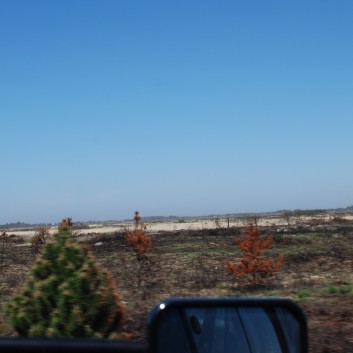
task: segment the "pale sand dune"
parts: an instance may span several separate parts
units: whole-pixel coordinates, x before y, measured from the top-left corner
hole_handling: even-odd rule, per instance
[[[218,225],[215,219],[190,220],[167,222],[146,222],[145,225],[147,231],[153,233],[161,231],[199,230],[206,229],[215,229],[219,227],[228,227],[228,218],[219,218]],[[118,223],[107,226],[98,224],[91,224],[89,229],[84,229],[79,231],[81,235],[92,233],[111,233],[117,231],[123,231],[128,228],[133,229],[133,223]],[[261,227],[272,226],[288,226],[288,221],[286,218],[277,216],[257,216],[257,225]],[[334,215],[326,215],[325,214],[312,217],[302,217],[298,220],[295,216],[290,218],[289,223],[293,225],[299,223],[306,223],[314,218],[323,221],[328,221]],[[229,226],[234,228],[247,226],[248,222],[248,218],[244,217],[231,217],[229,220]],[[30,238],[35,234],[36,230],[22,230],[18,231],[14,230],[10,230],[7,234],[13,234],[25,238]],[[353,220],[353,214],[338,215],[348,220]],[[49,231],[51,235],[57,232],[57,227],[51,227]]]

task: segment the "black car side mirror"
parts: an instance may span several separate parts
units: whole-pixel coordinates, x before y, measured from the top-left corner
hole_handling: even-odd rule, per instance
[[[250,353],[254,352],[261,353],[276,352],[287,353],[307,353],[308,349],[307,334],[307,325],[305,316],[299,307],[291,301],[284,299],[206,299],[202,298],[188,299],[182,298],[180,299],[169,299],[156,306],[151,312],[148,323],[149,331],[149,343],[148,347],[149,353]]]
[[[103,353],[107,352],[124,353],[257,353],[308,353],[307,325],[305,316],[299,307],[291,301],[284,299],[259,299],[233,298],[219,299],[197,298],[171,298],[160,303],[150,312],[147,322],[147,341],[143,342],[69,338],[44,338],[38,337],[26,338],[6,337],[0,338],[0,351],[6,352],[27,353],[95,352]]]

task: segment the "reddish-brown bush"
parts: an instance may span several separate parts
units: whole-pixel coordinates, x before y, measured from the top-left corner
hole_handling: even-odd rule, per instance
[[[38,255],[41,251],[42,248],[46,242],[48,237],[49,237],[49,230],[44,226],[40,226],[31,240],[31,244],[32,252],[36,255]]]
[[[71,217],[67,217],[67,218],[62,219],[61,223],[59,225],[59,230],[67,230],[72,229],[72,228],[74,224]]]
[[[141,218],[138,211],[135,212],[134,223],[134,230],[132,231],[127,230],[127,237],[126,237],[128,244],[132,246],[137,256],[138,259],[144,256],[141,256],[151,251],[152,247],[152,243],[151,238],[148,234],[145,233],[145,227],[143,224],[139,225],[139,222]]]
[[[251,284],[268,284],[269,278],[273,277],[281,269],[283,262],[283,256],[279,256],[276,260],[271,257],[267,257],[263,255],[264,251],[272,247],[273,241],[272,236],[262,237],[257,227],[249,226],[247,231],[247,235],[236,239],[236,243],[239,247],[242,254],[242,257],[238,259],[238,263],[235,264],[229,261],[227,263],[227,270],[232,273],[235,278],[243,278]]]
[[[127,242],[133,249],[136,255],[137,262],[138,266],[137,271],[137,284],[138,288],[142,288],[142,272],[144,268],[146,268],[146,272],[150,272],[146,265],[150,264],[150,260],[147,255],[152,249],[152,241],[150,235],[146,234],[144,224],[139,224],[141,217],[136,210],[134,218],[134,231],[127,230],[127,234],[126,238]],[[143,296],[145,296],[145,292],[143,288]]]
[[[349,221],[350,220],[340,217],[336,216],[332,218],[332,223],[348,223]]]
[[[80,235],[80,229],[82,229],[82,223],[78,223],[74,222],[73,221],[71,217],[63,218],[59,225],[58,228],[59,231],[70,231],[71,236],[74,238],[78,238]]]
[[[128,244],[132,246],[134,250],[138,257],[151,251],[151,239],[149,235],[145,233],[145,229],[139,229],[132,231],[128,231],[127,238],[127,240]]]

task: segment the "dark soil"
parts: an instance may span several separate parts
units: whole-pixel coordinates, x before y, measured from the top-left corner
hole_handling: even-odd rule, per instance
[[[219,229],[195,231],[162,232],[151,235],[153,242],[153,252],[147,255],[140,270],[141,286],[137,284],[138,272],[138,262],[131,248],[126,245],[124,233],[97,236],[88,243],[100,264],[111,271],[126,305],[126,318],[123,330],[136,338],[143,338],[146,317],[151,308],[166,297],[195,296],[276,296],[289,298],[297,302],[307,315],[309,330],[310,353],[353,352],[353,224],[302,224],[301,225],[282,228],[270,227],[261,229],[262,234],[273,234],[274,246],[266,255],[275,257],[284,254],[284,264],[280,273],[266,286],[251,287],[245,282],[236,282],[226,270],[226,261],[235,261],[240,254],[235,245],[235,238],[241,236],[245,229]],[[8,241],[0,254],[1,275],[0,280],[0,309],[16,293],[28,277],[31,265],[36,258],[28,246],[18,246],[18,243]],[[13,334],[10,328],[0,320],[0,328],[3,334]],[[102,244],[96,245],[99,240]]]

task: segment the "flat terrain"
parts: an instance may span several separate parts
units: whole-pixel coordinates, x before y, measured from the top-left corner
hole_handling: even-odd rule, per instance
[[[123,330],[136,338],[143,337],[145,319],[149,310],[161,300],[173,296],[277,296],[290,298],[298,303],[307,315],[309,327],[310,352],[346,352],[353,351],[353,224],[349,217],[312,217],[307,219],[291,220],[276,222],[272,219],[257,220],[262,235],[273,235],[274,241],[272,249],[267,252],[268,256],[284,255],[284,264],[282,270],[274,279],[272,285],[265,287],[250,287],[234,280],[226,269],[226,261],[234,261],[240,254],[235,244],[235,238],[245,233],[245,222],[229,223],[223,219],[221,223],[213,220],[203,221],[203,226],[195,229],[186,222],[172,223],[172,227],[179,226],[168,231],[147,226],[153,240],[153,251],[149,254],[141,269],[141,283],[138,287],[138,267],[135,254],[126,243],[123,228],[116,227],[114,232],[100,232],[98,227],[85,233],[91,235],[82,238],[88,243],[102,267],[108,268],[112,272],[126,306],[126,318]],[[28,245],[24,245],[29,240],[13,236],[1,249],[0,309],[26,280],[35,257]],[[4,321],[2,334],[13,334]],[[206,227],[208,221],[210,226]]]
[[[216,218],[218,217],[198,219],[181,219],[170,221],[150,221],[145,223],[146,229],[149,233],[154,233],[162,231],[171,232],[185,230],[200,230],[226,228],[245,228],[250,220],[256,223],[257,227],[267,227],[280,226],[285,227],[289,225],[308,224],[313,221],[313,217],[304,215],[300,216],[287,218],[286,216],[276,215],[271,216],[259,216],[255,217],[233,216],[228,218],[224,217]],[[76,231],[82,235],[93,234],[97,233],[102,234],[124,231],[128,228],[132,228],[132,222],[115,222],[117,223],[99,224],[88,224],[83,228]],[[33,228],[28,228],[24,229],[9,229],[8,233],[22,238],[28,242],[34,235],[37,229]],[[317,214],[314,219],[318,222],[326,223],[333,219],[335,216],[331,214]],[[339,216],[347,221],[353,221],[353,213],[343,213]],[[57,226],[53,226],[48,228],[51,235],[57,232]]]

